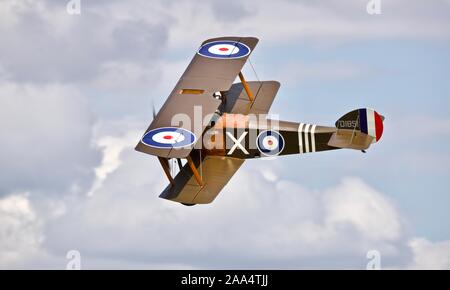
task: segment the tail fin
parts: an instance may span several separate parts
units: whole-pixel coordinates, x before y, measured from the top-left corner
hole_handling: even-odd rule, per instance
[[[328,143],[331,146],[341,148],[348,148],[360,150],[366,150],[371,144],[379,141],[383,132],[383,125],[384,117],[376,112],[375,110],[367,108],[362,108],[349,112],[336,121],[335,125],[338,130],[333,134]]]

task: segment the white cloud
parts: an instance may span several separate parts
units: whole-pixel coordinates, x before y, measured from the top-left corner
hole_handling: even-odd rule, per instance
[[[409,245],[414,255],[412,263],[407,267],[410,269],[450,269],[450,240],[438,242],[432,242],[426,239],[422,238],[415,238],[410,241]]]
[[[161,72],[160,71],[161,64],[156,65],[156,60],[153,65],[144,66],[141,64],[130,62],[113,62],[106,62],[102,64],[98,75],[92,82],[93,85],[99,88],[110,90],[122,89],[124,93],[130,93],[130,90],[141,93],[146,91],[153,92],[151,86],[159,81]]]
[[[328,213],[326,217],[327,221],[332,224],[346,222],[351,223],[368,238],[375,240],[395,241],[401,237],[401,219],[391,201],[360,180],[352,178],[344,180],[340,187],[330,190],[327,195],[325,202]]]
[[[2,137],[0,143],[1,150],[0,155],[0,194],[13,191],[36,189],[44,191],[61,191],[77,183],[83,185],[90,181],[92,167],[97,161],[97,153],[91,146],[91,139],[93,119],[85,97],[72,87],[58,84],[45,85],[19,84],[11,82],[0,82],[0,133]]]
[[[261,6],[260,1],[231,2],[224,5],[221,0],[204,3],[189,0],[175,1],[109,1],[93,2],[83,6],[81,16],[71,16],[67,14],[65,4],[60,1],[18,1],[6,0],[0,6],[2,42],[0,49],[0,60],[8,74],[18,81],[44,81],[82,82],[95,80],[94,84],[110,86],[123,70],[131,86],[143,78],[155,78],[159,72],[154,62],[165,56],[168,48],[177,52],[195,49],[202,40],[220,35],[253,35],[259,37],[268,45],[278,45],[282,42],[284,46],[302,39],[324,43],[370,39],[446,39],[450,36],[449,5],[441,1],[426,2],[420,1],[384,1],[383,6],[383,15],[371,16],[366,13],[366,3],[360,0],[338,1],[286,1],[268,2]],[[344,74],[354,74],[353,70],[348,67]],[[331,74],[343,72],[332,70]]]
[[[40,1],[28,0],[18,4],[13,1],[7,1],[0,13],[5,14],[6,24],[0,26],[2,37],[0,48],[0,61],[14,80],[29,82],[67,82],[78,83],[94,80],[103,74],[105,69],[114,64],[116,68],[127,68],[127,73],[142,74],[147,68],[152,67],[152,61],[159,58],[166,45],[167,29],[165,22],[154,23],[141,18],[122,18],[103,12],[109,8],[110,4],[106,2],[100,5],[85,5],[82,14],[78,16],[70,16],[66,11],[66,2],[56,1]],[[154,11],[148,8],[147,12]]]
[[[14,268],[19,263],[32,257],[39,252],[44,238],[42,231],[42,225],[40,219],[31,206],[26,193],[20,194],[12,194],[0,199],[0,268]]]
[[[111,259],[112,263],[120,257],[127,257],[124,264],[155,267],[173,264],[191,267],[227,267],[227,265],[243,267],[265,267],[261,262],[278,261],[281,268],[311,267],[359,267],[365,265],[365,253],[374,247],[388,257],[396,257],[403,248],[404,236],[402,219],[389,199],[357,178],[350,178],[324,191],[311,190],[267,172],[262,167],[244,166],[213,204],[187,207],[156,197],[167,183],[156,159],[132,150],[139,135],[135,129],[127,133],[98,136],[99,143],[104,145],[104,160],[97,170],[97,179],[94,184],[96,193],[88,199],[81,197],[76,201],[71,201],[72,206],[67,206],[68,213],[53,221],[46,245],[61,252],[74,248],[79,249],[92,268],[102,267],[94,261]],[[342,261],[332,266],[320,261],[328,256],[338,256]],[[73,236],[78,237],[74,244]]]
[[[216,35],[230,34],[243,35],[254,35],[274,45],[296,41],[300,38],[306,38],[326,43],[367,39],[384,39],[388,38],[417,39],[441,39],[450,37],[449,21],[446,15],[450,9],[449,5],[440,1],[429,2],[417,1],[383,1],[383,15],[373,16],[366,14],[366,1],[355,0],[347,1],[287,1],[265,2],[263,6],[259,1],[247,1],[238,5],[220,6],[220,1],[214,1],[210,6],[191,1],[178,1],[170,5],[171,16],[176,20],[170,30],[169,44],[173,47],[189,43],[198,38],[206,38]],[[232,14],[240,17],[217,17]]]
[[[97,141],[96,145],[103,150],[103,157],[100,165],[96,167],[95,172],[96,178],[91,188],[87,194],[88,196],[92,196],[96,191],[102,187],[104,181],[110,173],[114,172],[121,164],[120,155],[123,150],[132,146],[136,144],[136,137],[139,133],[132,132],[128,134],[125,138],[120,138],[108,136],[102,138]]]
[[[96,126],[96,143],[102,147],[104,156],[97,170],[97,178],[94,182],[95,194],[88,198],[84,195],[68,196],[43,200],[34,199],[35,211],[26,195],[7,197],[0,202],[1,221],[14,219],[6,223],[15,238],[26,234],[31,236],[33,254],[23,250],[19,242],[16,248],[11,237],[0,239],[10,245],[10,252],[17,253],[15,257],[19,264],[6,263],[2,267],[47,268],[64,267],[66,251],[73,249],[81,251],[83,268],[311,268],[365,268],[367,251],[375,249],[382,253],[383,268],[448,268],[448,242],[436,243],[411,238],[405,230],[403,219],[390,199],[358,178],[348,178],[323,190],[313,190],[282,178],[264,168],[277,168],[277,160],[261,162],[262,166],[248,162],[231,181],[213,204],[187,207],[157,197],[167,182],[155,158],[135,152],[133,148],[140,135],[133,120]],[[405,265],[404,257],[411,254],[412,260]],[[123,128],[117,133],[113,133],[115,128]]]

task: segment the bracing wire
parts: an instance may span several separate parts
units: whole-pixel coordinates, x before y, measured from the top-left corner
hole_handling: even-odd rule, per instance
[[[249,57],[248,61],[252,69],[255,76],[258,81],[259,83],[260,81],[260,80],[258,75],[252,63],[250,58]]]
[[[263,83],[261,82],[257,73],[252,63],[250,58],[249,57],[248,61],[258,82],[259,84],[259,86],[257,91],[255,97],[256,98],[259,92],[262,87]]]

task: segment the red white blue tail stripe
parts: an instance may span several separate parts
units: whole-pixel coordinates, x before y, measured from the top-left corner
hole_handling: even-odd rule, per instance
[[[365,109],[359,109],[360,127],[361,132],[369,135],[375,138],[375,141],[377,141],[381,138],[383,131],[383,122],[382,118],[375,110],[367,108],[363,108]]]

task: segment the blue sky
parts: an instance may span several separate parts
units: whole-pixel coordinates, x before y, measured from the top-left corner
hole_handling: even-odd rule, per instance
[[[366,14],[366,0],[282,1],[260,5],[260,1],[211,1],[206,4],[188,0],[172,1],[82,1],[81,15],[67,15],[65,1],[41,0],[20,1],[6,0],[0,3],[0,117],[2,123],[0,165],[0,268],[65,268],[67,251],[75,249],[81,253],[84,268],[365,268],[367,251],[374,249],[380,251],[385,268],[450,268],[449,164],[450,118],[448,112],[450,53],[450,1],[430,1],[382,0],[382,15]],[[367,154],[346,150],[247,162],[212,205],[186,208],[157,197],[166,185],[166,180],[155,159],[132,150],[151,120],[151,103],[161,106],[203,40],[223,35],[256,36],[261,40],[250,58],[260,79],[281,81],[281,87],[270,112],[284,120],[331,125],[343,114],[360,107],[372,107],[386,117],[384,136]],[[256,79],[248,65],[243,70],[248,79]]]
[[[436,42],[426,43],[414,41],[366,41],[362,43],[346,44],[328,49],[305,48],[300,45],[286,51],[291,61],[312,63],[319,62],[339,62],[359,65],[367,70],[366,75],[359,75],[348,79],[328,80],[312,79],[286,85],[281,91],[273,109],[284,112],[287,119],[312,121],[321,124],[330,124],[341,114],[355,108],[368,106],[375,108],[386,117],[384,138],[382,142],[374,146],[367,155],[359,155],[353,152],[325,153],[302,160],[297,157],[289,158],[289,166],[299,166],[299,170],[304,172],[311,168],[318,169],[308,175],[320,175],[320,169],[331,161],[344,174],[350,174],[344,163],[349,162],[360,165],[360,170],[357,174],[378,188],[390,194],[413,221],[414,232],[437,239],[447,239],[450,234],[450,227],[440,221],[448,219],[448,206],[450,202],[448,190],[447,150],[449,137],[447,132],[414,135],[415,126],[423,127],[434,126],[433,121],[428,126],[426,121],[431,120],[446,122],[448,118],[447,106],[450,89],[447,79],[450,57],[447,42]],[[443,159],[435,164],[423,165],[418,162],[405,162],[405,155],[429,155],[437,156],[442,155]],[[311,186],[320,187],[338,179],[340,174],[325,179],[309,178],[301,181]],[[275,48],[260,58],[266,58],[277,51]],[[405,121],[410,125],[400,127]]]

